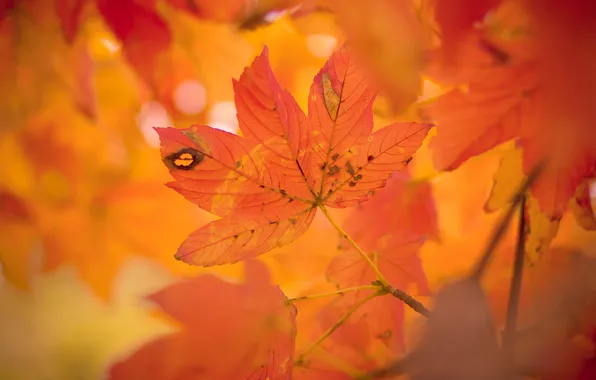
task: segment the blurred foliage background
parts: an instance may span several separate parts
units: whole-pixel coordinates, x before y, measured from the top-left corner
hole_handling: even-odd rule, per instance
[[[414,62],[404,62],[413,41],[426,46],[436,45],[436,37],[426,29],[416,31],[405,21],[397,23],[387,1],[372,2],[344,1],[339,11],[325,2],[264,1],[89,0],[9,0],[0,2],[0,160],[0,379],[98,379],[110,364],[156,336],[172,331],[174,325],[156,315],[142,297],[182,277],[213,273],[228,279],[243,279],[243,263],[206,269],[189,266],[173,259],[177,246],[196,228],[214,218],[163,185],[171,178],[159,157],[159,142],[153,126],[185,127],[198,122],[235,133],[238,129],[231,81],[268,45],[272,68],[283,87],[289,90],[305,110],[311,80],[333,51],[349,38],[373,61],[375,75],[390,86],[374,104],[375,129],[397,120],[421,120],[419,109],[446,90],[424,77],[418,81]],[[468,269],[478,255],[498,215],[483,210],[504,151],[510,151],[514,143],[507,143],[468,161],[455,172],[441,173],[434,169],[427,143],[418,153],[410,169],[413,180],[430,180],[437,210],[440,239],[426,242],[419,253],[432,290]],[[321,215],[302,239],[260,257],[288,296],[329,289],[324,271],[337,252],[337,233]],[[511,235],[487,284],[499,301],[504,299],[513,239]],[[555,242],[586,247],[594,243],[594,236],[577,226],[573,218],[563,218]],[[416,331],[417,317],[406,312],[406,333]],[[429,14],[431,2],[413,1],[422,16]],[[343,221],[349,211],[341,210],[333,214]]]

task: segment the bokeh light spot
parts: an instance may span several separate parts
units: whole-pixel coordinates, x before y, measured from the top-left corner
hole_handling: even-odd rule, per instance
[[[225,102],[220,102],[213,105],[209,112],[208,118],[208,122],[211,127],[218,129],[224,130],[232,133],[236,133],[238,129],[238,121],[236,115],[236,109],[234,103],[230,101]]]
[[[207,95],[205,87],[197,81],[193,80],[188,80],[179,84],[177,88],[174,91],[173,98],[176,108],[186,115],[195,115],[203,111],[207,102]]]
[[[158,133],[152,128],[157,127],[164,127],[171,126],[172,122],[166,110],[161,103],[154,101],[144,103],[136,117],[137,125],[144,137],[146,142],[153,147],[159,147],[160,143]]]
[[[315,57],[320,58],[328,58],[333,52],[337,45],[337,39],[333,36],[325,34],[311,34],[306,37],[306,44],[308,49]]]

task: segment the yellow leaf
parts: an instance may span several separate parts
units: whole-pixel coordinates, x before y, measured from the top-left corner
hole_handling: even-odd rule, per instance
[[[164,322],[150,316],[147,304],[140,303],[139,298],[169,283],[172,279],[158,266],[146,260],[132,260],[123,267],[113,288],[115,303],[108,305],[94,295],[76,274],[75,268],[63,267],[54,272],[42,275],[34,280],[31,294],[17,289],[7,282],[0,284],[0,302],[2,306],[0,317],[0,378],[18,380],[51,379],[99,379],[109,363],[161,334],[172,331],[172,327]]]

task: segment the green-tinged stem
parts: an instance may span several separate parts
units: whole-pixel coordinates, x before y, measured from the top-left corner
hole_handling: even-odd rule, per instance
[[[304,358],[314,350],[334,332],[356,311],[367,302],[376,297],[384,293],[374,293],[364,298],[355,304],[330,328],[314,343],[297,358],[295,362],[298,366],[304,362]]]
[[[378,290],[380,286],[370,285],[361,285],[363,286],[358,286],[341,289],[336,290],[336,291],[300,296],[288,299],[288,302],[291,303],[299,301],[327,297],[337,295],[342,295],[345,293],[362,290]]]
[[[319,207],[323,213],[327,218],[333,226],[340,234],[344,238],[348,241],[360,255],[364,261],[368,264],[375,274],[378,280],[384,288],[390,284],[379,270],[378,267],[371,259],[368,255],[347,233],[335,220],[330,214],[322,203]]]

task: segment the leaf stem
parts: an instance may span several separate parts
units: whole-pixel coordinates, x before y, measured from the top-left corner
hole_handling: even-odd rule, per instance
[[[506,355],[505,359],[509,365],[513,365],[514,357],[514,351],[516,331],[516,325],[522,284],[525,249],[525,231],[526,227],[525,223],[526,219],[525,210],[526,197],[522,196],[520,207],[519,219],[518,236],[516,248],[508,302],[505,329],[503,336],[503,351]]]
[[[359,254],[364,261],[368,264],[375,274],[378,280],[384,288],[390,285],[381,272],[379,270],[377,265],[373,262],[369,256],[347,233],[337,222],[330,214],[324,205],[320,204],[319,207],[323,213],[327,218],[333,226],[340,234],[340,235],[350,243]]]
[[[380,287],[373,285],[362,285],[360,286],[350,287],[336,290],[334,291],[314,294],[290,298],[287,302],[291,303],[299,301],[327,297],[337,295],[342,295],[345,293],[362,290],[378,290]]]
[[[324,341],[334,332],[356,311],[366,303],[372,299],[383,294],[384,293],[375,292],[356,303],[332,326],[314,343],[298,357],[295,361],[295,365],[302,365],[304,362],[304,358],[320,345]]]

